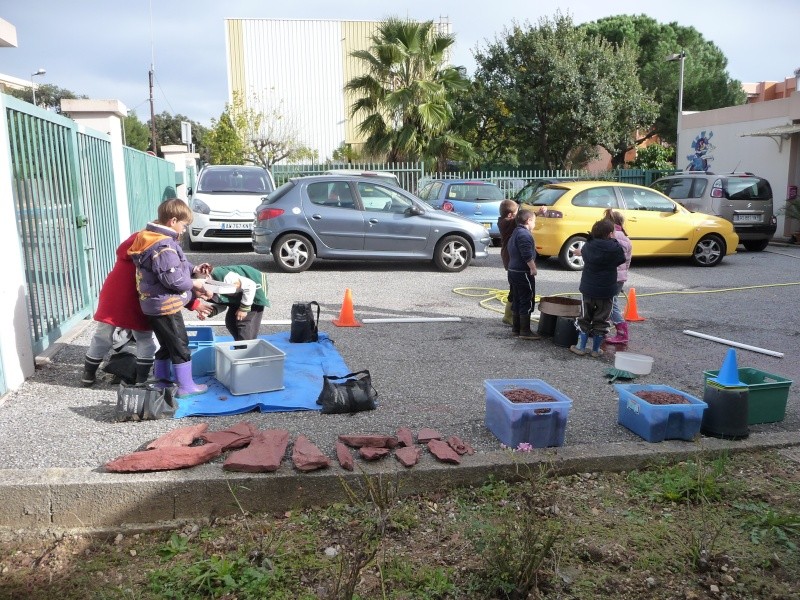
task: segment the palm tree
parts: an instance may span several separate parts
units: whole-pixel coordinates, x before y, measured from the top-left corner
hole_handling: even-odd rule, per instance
[[[425,159],[442,159],[442,153],[469,146],[464,140],[454,137],[449,128],[454,113],[450,102],[452,93],[469,85],[460,69],[445,64],[448,50],[455,41],[453,36],[437,31],[433,21],[417,22],[391,18],[382,21],[373,37],[371,49],[353,52],[352,56],[366,62],[366,73],[349,81],[345,89],[358,96],[351,108],[351,117],[364,116],[358,129],[366,138],[364,149],[367,155],[385,157],[390,162]]]

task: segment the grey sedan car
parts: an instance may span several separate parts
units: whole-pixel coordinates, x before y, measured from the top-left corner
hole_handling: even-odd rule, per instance
[[[300,272],[309,268],[316,258],[364,260],[432,260],[440,270],[458,273],[468,266],[473,258],[487,258],[490,238],[487,230],[479,224],[454,214],[435,209],[402,189],[371,178],[334,175],[321,175],[292,179],[264,198],[256,210],[252,233],[254,252],[262,254],[272,254],[278,268],[285,272]]]

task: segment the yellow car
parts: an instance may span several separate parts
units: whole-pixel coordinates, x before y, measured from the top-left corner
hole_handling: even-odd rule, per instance
[[[547,185],[520,204],[520,209],[528,208],[537,212],[536,225],[533,232],[537,252],[541,258],[558,256],[560,263],[568,269],[578,271],[583,268],[583,259],[574,252],[582,247],[594,222],[602,218],[606,208],[613,208],[625,216],[624,228],[632,242],[633,257],[690,257],[696,265],[709,267],[719,264],[726,254],[734,254],[739,241],[732,224],[727,220],[710,215],[691,212],[664,195],[650,188],[632,184],[604,181],[574,181]]]

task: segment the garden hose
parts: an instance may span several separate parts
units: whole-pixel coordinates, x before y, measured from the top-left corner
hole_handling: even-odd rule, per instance
[[[484,298],[478,303],[482,308],[503,314],[508,297],[508,290],[490,288],[468,287],[453,288],[454,293],[469,297],[479,297]],[[746,286],[704,290],[676,290],[636,294],[637,298],[664,295],[688,295],[718,293],[777,287],[793,286],[800,285],[800,282],[781,283]],[[546,297],[571,296],[580,296],[579,292],[551,294]],[[541,295],[535,295],[534,303],[541,301]],[[495,301],[499,303],[500,307],[490,305]],[[623,291],[623,295],[627,298],[627,294]]]

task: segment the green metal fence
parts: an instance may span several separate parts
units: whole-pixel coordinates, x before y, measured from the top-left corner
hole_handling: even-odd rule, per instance
[[[128,208],[131,230],[133,231],[144,228],[148,222],[155,219],[158,206],[164,199],[176,197],[176,176],[174,166],[169,162],[132,148],[124,147],[125,178],[128,200]]]

